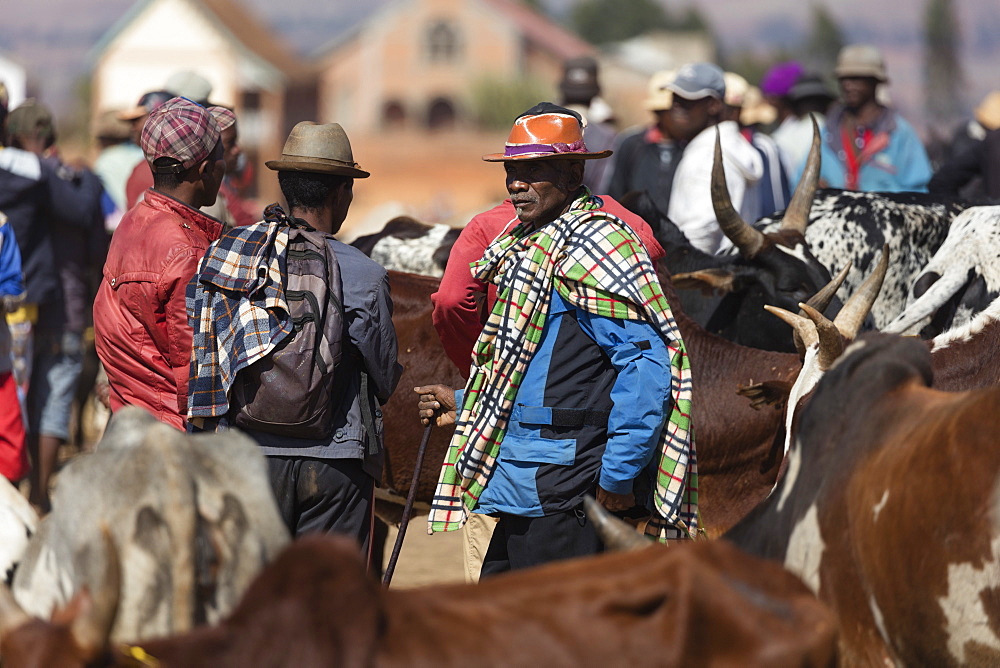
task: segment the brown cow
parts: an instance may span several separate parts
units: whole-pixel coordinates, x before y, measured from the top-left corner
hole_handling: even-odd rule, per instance
[[[27,618],[16,610],[7,590],[0,588],[0,650],[7,668],[67,668],[88,665],[144,665],[196,667],[263,666],[302,668],[341,666],[594,666],[627,665],[692,666],[833,666],[836,658],[836,627],[829,612],[797,578],[775,564],[750,557],[723,541],[701,541],[669,549],[654,546],[642,551],[601,555],[498,576],[476,585],[446,585],[399,591],[382,589],[366,574],[355,544],[343,538],[313,536],[296,541],[260,574],[232,615],[216,627],[205,627],[177,637],[146,641],[141,648],[120,648],[103,652],[97,625],[87,623],[85,594],[57,625]],[[92,606],[94,616],[107,624],[108,614]]]
[[[1000,660],[1000,454],[995,438],[1000,426],[1000,386],[953,394],[931,389],[932,360],[926,346],[916,340],[868,334],[853,345],[823,378],[811,400],[802,410],[789,457],[788,472],[771,497],[726,536],[756,555],[776,559],[798,574],[834,609],[840,621],[842,658],[850,665],[997,665]]]

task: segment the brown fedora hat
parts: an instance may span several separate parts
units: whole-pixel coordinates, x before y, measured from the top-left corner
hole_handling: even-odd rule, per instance
[[[309,121],[304,121],[295,125],[285,143],[280,160],[266,161],[267,168],[277,171],[300,171],[347,176],[355,178],[366,178],[370,176],[369,172],[362,170],[354,160],[349,140],[343,128],[338,123],[319,124]]]

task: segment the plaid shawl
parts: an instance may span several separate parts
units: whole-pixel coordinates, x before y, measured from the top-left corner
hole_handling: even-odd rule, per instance
[[[553,285],[565,299],[581,309],[607,317],[647,321],[658,326],[671,358],[671,412],[660,435],[660,455],[654,498],[655,512],[645,531],[663,540],[693,537],[697,531],[697,465],[690,419],[692,390],[690,368],[684,345],[645,248],[629,227],[618,218],[598,209],[603,203],[588,192],[558,219],[534,232],[523,224],[497,239],[471,267],[479,279],[498,284],[498,298],[473,352],[473,363],[455,431],[443,464],[429,517],[429,533],[460,528],[476,505],[493,472],[521,380],[540,342]]]
[[[186,298],[189,321],[194,331],[188,395],[188,418],[211,418],[224,416],[229,408],[228,392],[238,371],[269,353],[293,328],[284,294],[288,229],[291,221],[276,203],[265,209],[265,220],[249,226],[232,228],[210,246],[188,288]]]

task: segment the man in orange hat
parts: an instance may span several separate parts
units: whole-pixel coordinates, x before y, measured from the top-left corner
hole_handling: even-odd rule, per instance
[[[500,235],[469,268],[479,280],[496,285],[498,297],[474,349],[468,384],[462,393],[437,384],[418,388],[421,420],[457,425],[441,474],[428,521],[431,533],[461,528],[472,512],[500,518],[481,571],[486,575],[600,551],[600,541],[582,509],[583,498],[591,493],[610,510],[652,512],[648,531],[663,538],[682,538],[696,531],[696,463],[689,425],[691,386],[686,351],[644,244],[628,224],[602,208],[604,203],[581,184],[585,160],[606,158],[611,151],[589,152],[584,142],[578,113],[544,102],[517,117],[503,153],[484,156],[484,160],[504,163],[507,187],[518,220],[513,229]]]

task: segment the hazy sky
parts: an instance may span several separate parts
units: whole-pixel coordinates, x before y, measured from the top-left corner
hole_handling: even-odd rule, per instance
[[[137,0],[0,0],[0,49],[26,65],[45,99],[57,107],[77,98],[74,88],[87,72],[86,55],[96,42]],[[919,108],[922,88],[920,38],[924,0],[827,0],[826,5],[850,38],[873,42],[885,51],[896,98],[904,107]],[[807,31],[813,2],[798,0],[703,0],[695,3],[708,18],[725,49],[755,49],[763,54]],[[289,45],[308,51],[327,41],[365,11],[385,5],[391,0],[239,0],[281,34]],[[1000,88],[1000,0],[954,0],[964,40],[962,56],[966,74],[966,97],[973,103],[989,90]],[[554,11],[564,11],[574,0],[545,0]],[[664,2],[669,9],[685,7],[689,2]]]

